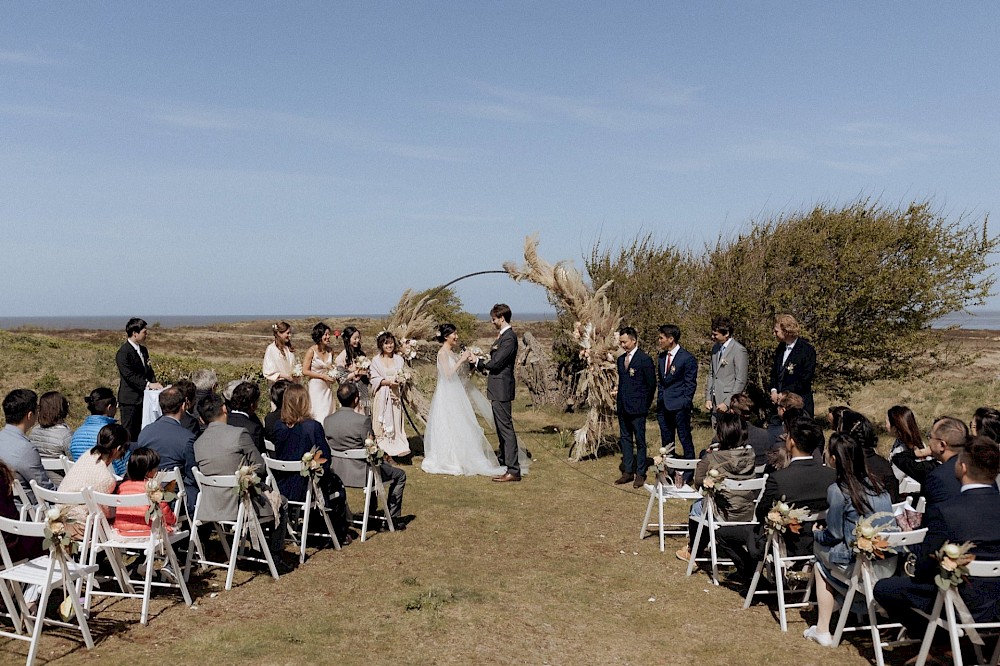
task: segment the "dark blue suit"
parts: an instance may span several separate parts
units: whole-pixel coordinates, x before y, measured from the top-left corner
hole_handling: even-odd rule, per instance
[[[667,352],[661,352],[658,357],[656,366],[658,391],[657,400],[657,417],[660,429],[662,446],[669,448],[674,443],[675,431],[683,449],[683,458],[694,459],[695,453],[691,430],[691,413],[697,382],[698,365],[694,356],[682,348],[677,347],[669,368],[666,367]]]
[[[947,541],[958,545],[971,540],[975,545],[971,552],[980,560],[991,561],[1000,559],[1000,494],[995,486],[981,488],[971,488],[942,503],[928,507],[924,525],[929,529],[919,552],[914,577],[898,576],[881,580],[875,585],[875,597],[889,614],[891,619],[902,622],[907,628],[910,637],[920,638],[927,626],[927,621],[913,610],[917,609],[927,612],[931,611],[938,591],[933,579],[938,570],[938,562],[930,557]],[[960,587],[960,594],[976,621],[996,621],[1000,615],[1000,582],[996,579],[971,579]]]
[[[196,463],[194,453],[194,434],[173,417],[163,415],[140,432],[137,447],[147,447],[157,452],[160,457],[160,470],[169,471],[176,467],[180,468],[187,496],[186,502],[189,512],[193,514],[198,495],[198,488],[191,469]]]
[[[950,459],[934,468],[927,476],[922,489],[929,509],[934,506],[941,504],[957,497],[961,491],[961,483],[955,475],[955,470],[959,455],[953,455]]]
[[[814,413],[814,403],[812,387],[816,366],[816,350],[808,341],[797,337],[787,360],[783,361],[786,344],[782,342],[777,345],[773,357],[770,384],[770,388],[775,389],[780,393],[793,392],[803,398],[804,409],[811,417]]]
[[[644,476],[647,470],[646,420],[653,399],[656,386],[656,373],[654,363],[651,357],[637,347],[633,352],[628,368],[624,367],[627,353],[620,355],[617,360],[618,379],[617,410],[620,432],[620,443],[623,459],[623,473]],[[633,455],[633,442],[636,448]]]

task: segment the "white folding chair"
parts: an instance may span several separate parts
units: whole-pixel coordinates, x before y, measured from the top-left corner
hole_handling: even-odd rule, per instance
[[[163,486],[172,483],[175,485],[175,489],[176,497],[171,507],[177,519],[175,530],[189,530],[191,525],[191,513],[188,507],[188,499],[182,473],[179,467],[175,467],[169,470],[160,470],[155,478]],[[187,580],[186,574],[184,579]]]
[[[945,629],[949,634],[954,666],[963,666],[960,638],[968,635],[968,629],[984,629],[995,630],[1000,629],[1000,621],[973,622],[969,623],[960,620],[954,602],[953,595],[958,593],[958,589],[952,588],[948,591],[939,590],[932,611],[928,617],[929,621],[916,662],[916,666],[924,666],[926,662],[935,633],[939,627]],[[970,578],[1000,578],[1000,561],[987,561],[975,560],[967,564]],[[1000,660],[1000,641],[998,643],[989,662],[990,666],[995,666]],[[973,643],[977,663],[984,664],[984,656],[980,645]]]
[[[711,562],[711,578],[715,585],[719,585],[718,574],[718,564],[733,565],[732,560],[726,559],[719,560],[715,532],[718,527],[740,525],[751,525],[756,523],[755,514],[753,519],[749,521],[726,521],[720,518],[714,500],[709,496],[705,496],[702,506],[703,511],[702,516],[694,519],[698,524],[690,554],[687,576],[691,576],[697,562]],[[732,492],[742,492],[751,491],[756,493],[754,508],[762,495],[767,475],[761,478],[743,480],[723,479],[723,487]],[[705,557],[697,557],[703,535],[707,535],[709,543],[709,555]]]
[[[921,489],[921,484],[908,476],[904,476],[899,482],[899,488],[898,492],[901,496],[903,495],[919,493]]]
[[[16,564],[12,562],[4,537],[4,533],[27,538],[44,538],[46,523],[18,521],[0,517],[0,557],[2,557],[3,569],[0,573],[0,595],[14,623],[14,631],[0,631],[0,636],[30,642],[26,665],[31,666],[37,654],[40,637],[45,624],[62,627],[79,629],[89,650],[94,647],[84,610],[75,591],[75,584],[93,573],[97,567],[83,566],[64,557],[60,550],[50,549],[49,554]],[[63,587],[71,601],[77,623],[71,623],[45,618],[45,612],[51,591]],[[36,585],[40,587],[37,613],[33,615],[24,597],[22,588],[26,585]],[[21,634],[22,628],[30,629],[30,635]]]
[[[60,455],[60,461],[62,462],[65,472],[68,473],[75,463],[75,461],[64,455]]]
[[[873,562],[862,556],[857,556],[849,573],[841,574],[835,569],[829,572],[848,586],[833,637],[833,647],[839,645],[844,633],[848,631],[860,631],[870,629],[877,666],[884,666],[883,648],[889,645],[881,639],[880,630],[901,627],[900,623],[878,623],[877,608],[874,596],[874,587],[877,580],[874,570]],[[888,547],[896,551],[922,543],[927,533],[927,527],[919,530],[903,532],[899,531],[883,532],[878,534],[888,542]],[[848,617],[852,614],[853,599],[859,591],[865,598],[868,623],[854,626],[847,626]],[[896,556],[891,556],[894,562]]]
[[[333,527],[329,514],[330,509],[325,505],[325,500],[320,493],[314,491],[313,482],[308,482],[305,501],[294,501],[286,498],[289,506],[298,506],[300,511],[301,535],[297,537],[290,520],[288,524],[288,530],[294,540],[299,539],[300,563],[304,563],[305,559],[307,536],[320,536],[330,538],[336,550],[340,550],[341,546]],[[273,476],[274,471],[287,473],[300,474],[302,467],[302,461],[291,461],[277,460],[264,453],[263,457],[269,481],[272,488],[277,489],[277,479]],[[317,532],[309,533],[308,528],[312,509],[319,511],[325,523],[328,532]],[[340,497],[338,492],[335,496]]]
[[[35,480],[31,480],[30,485],[37,502],[32,518],[34,522],[44,522],[46,511],[51,508],[58,508],[62,505],[80,505],[86,507],[86,499],[82,491],[76,492],[61,492],[49,490],[39,486]],[[82,563],[88,560],[89,550],[93,535],[94,518],[88,511],[81,536],[80,547],[76,559]]]
[[[659,548],[662,553],[665,549],[665,535],[688,535],[687,523],[666,524],[664,520],[664,503],[669,500],[682,500],[687,501],[701,498],[701,494],[689,486],[678,489],[671,480],[664,480],[658,474],[652,483],[644,484],[644,488],[650,495],[649,500],[640,531],[640,541],[646,538],[649,532],[658,531],[659,539]],[[665,462],[669,469],[683,472],[694,471],[699,460],[693,459],[667,458]],[[654,523],[649,523],[654,504],[658,503],[658,520]]]
[[[265,449],[269,454],[273,454],[276,450],[275,444],[271,440],[265,439],[264,441]]]
[[[19,479],[15,478],[13,480],[12,489],[15,501],[19,509],[19,520],[24,521],[29,520],[36,510],[35,506],[28,497]]]
[[[789,603],[785,597],[785,585],[788,574],[797,567],[805,574],[815,562],[812,554],[796,556],[787,555],[784,534],[772,531],[768,535],[762,560],[758,563],[745,599],[743,610],[748,609],[756,596],[765,596],[776,595],[778,602],[778,613],[781,630],[787,633],[787,610],[791,608],[804,608],[814,605],[809,601],[812,591],[813,576],[809,575],[806,587],[800,600]],[[776,590],[757,590],[765,566],[770,567]],[[813,524],[826,514],[813,514],[803,517],[801,531],[811,533]]]
[[[764,464],[756,465],[754,469],[755,476],[760,477],[764,475],[767,465],[765,462]]]
[[[151,592],[153,587],[175,587],[179,589],[186,605],[193,605],[190,596],[172,544],[189,536],[186,531],[170,532],[155,515],[148,535],[123,535],[106,518],[103,508],[147,508],[150,504],[147,493],[140,493],[121,495],[100,493],[87,488],[83,492],[91,512],[95,519],[94,538],[90,554],[90,564],[96,565],[97,554],[104,551],[113,562],[122,551],[137,551],[146,555],[144,577],[141,581],[128,576],[126,567],[120,568],[126,578],[120,581],[122,592],[106,592],[94,590],[89,580],[86,595],[86,607],[90,609],[92,596],[138,598],[142,600],[140,624],[147,625]],[[153,581],[155,555],[159,552],[163,554],[176,582]],[[135,592],[136,586],[141,586],[142,592]]]
[[[395,529],[388,506],[388,496],[382,480],[380,471],[376,472],[372,465],[367,463],[366,483],[364,487],[364,500],[365,506],[362,520],[360,521],[362,542],[366,541],[369,521],[373,517],[386,523],[389,531],[394,533]],[[353,460],[362,460],[367,461],[367,452],[363,449],[353,449],[345,451],[331,450],[331,456]],[[374,492],[383,512],[383,516],[371,516],[371,497]],[[359,524],[357,520],[353,518],[352,523]]]
[[[225,589],[231,590],[237,561],[240,557],[258,562],[263,560],[242,556],[243,543],[251,531],[260,545],[262,553],[272,576],[276,580],[280,578],[266,541],[260,521],[255,512],[245,510],[244,502],[239,502],[235,521],[213,521],[228,561],[218,562],[208,560],[199,538],[197,529],[203,521],[199,518],[200,500],[195,507],[191,532],[191,544],[188,550],[185,568],[189,570],[196,552],[199,558],[195,562],[201,566],[213,566],[227,568],[227,575]],[[195,465],[191,470],[199,487],[199,500],[207,488],[219,489],[232,493],[238,482],[236,475],[203,475]],[[227,540],[224,527],[230,529],[234,535],[231,546]]]
[[[60,477],[65,475],[67,472],[66,468],[63,462],[65,456],[61,456],[58,458],[43,458],[41,459],[43,467],[47,472],[56,472]]]

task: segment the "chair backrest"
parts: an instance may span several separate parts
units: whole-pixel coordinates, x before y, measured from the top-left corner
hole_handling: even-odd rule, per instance
[[[266,468],[269,470],[284,472],[292,472],[299,473],[302,468],[302,464],[301,460],[289,461],[275,459],[264,453],[263,457]]]
[[[367,458],[367,452],[363,449],[351,449],[346,451],[342,451],[331,449],[331,456],[333,457],[356,460],[365,459]]]
[[[0,533],[7,533],[30,538],[44,538],[46,526],[45,523],[15,520],[0,516]]]
[[[915,545],[923,542],[929,528],[921,528],[923,529],[908,531],[898,531],[880,532],[879,535],[883,537],[888,542],[889,546],[895,548]]]
[[[59,459],[63,466],[64,472],[68,473],[75,463],[73,460],[65,455],[61,455]]]
[[[65,468],[60,456],[60,458],[43,458],[41,459],[43,467],[46,471],[53,471],[61,474],[65,473]]]
[[[757,477],[763,475],[768,464],[765,463],[755,466],[754,473]]]
[[[690,459],[669,457],[664,460],[665,466],[670,469],[679,470],[695,470],[699,461],[696,459]]]
[[[85,488],[84,494],[93,502],[95,508],[100,506],[117,508],[122,507],[137,507],[148,506],[150,502],[148,496],[145,492],[125,494],[112,494],[102,493]]]
[[[907,476],[899,481],[899,494],[908,494],[920,492],[922,484]]]
[[[732,491],[760,491],[764,488],[766,477],[764,478],[757,478],[745,480],[736,480],[727,478],[723,480],[724,487]]]
[[[987,578],[1000,577],[1000,561],[986,561],[977,559],[967,564],[970,577]]]
[[[265,438],[264,443],[266,451],[273,453],[277,450],[276,449],[275,446],[273,442]]]
[[[86,499],[82,491],[70,492],[62,492],[49,490],[38,485],[35,480],[31,480],[30,485],[38,503],[38,511],[47,510],[52,505],[79,505],[86,504]]]
[[[235,474],[231,475],[213,475],[211,476],[201,473],[197,466],[193,466],[192,472],[199,486],[199,487],[234,488],[237,484],[237,478]]]
[[[15,478],[13,480],[12,489],[14,496],[20,505],[20,513],[19,517],[22,521],[26,519],[35,506],[29,499],[19,479]]]

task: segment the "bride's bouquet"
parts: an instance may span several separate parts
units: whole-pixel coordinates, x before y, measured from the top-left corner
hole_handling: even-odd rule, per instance
[[[474,346],[467,349],[473,356],[477,363],[480,361],[485,361],[489,359],[489,354],[483,352],[481,348],[477,346]]]

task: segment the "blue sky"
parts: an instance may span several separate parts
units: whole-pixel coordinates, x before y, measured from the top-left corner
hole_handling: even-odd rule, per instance
[[[579,260],[599,238],[611,244],[650,231],[660,240],[697,247],[760,217],[869,195],[891,205],[929,198],[951,218],[1000,211],[1000,93],[997,3],[666,3],[514,2],[242,3],[118,3],[6,3],[0,13],[0,204],[0,262],[8,279],[4,307],[7,315],[164,314],[325,314],[387,311],[406,287],[422,289],[520,257],[524,236],[538,231],[545,258]],[[521,312],[548,309],[543,290],[491,275],[458,286],[468,309],[482,312],[499,299]]]

